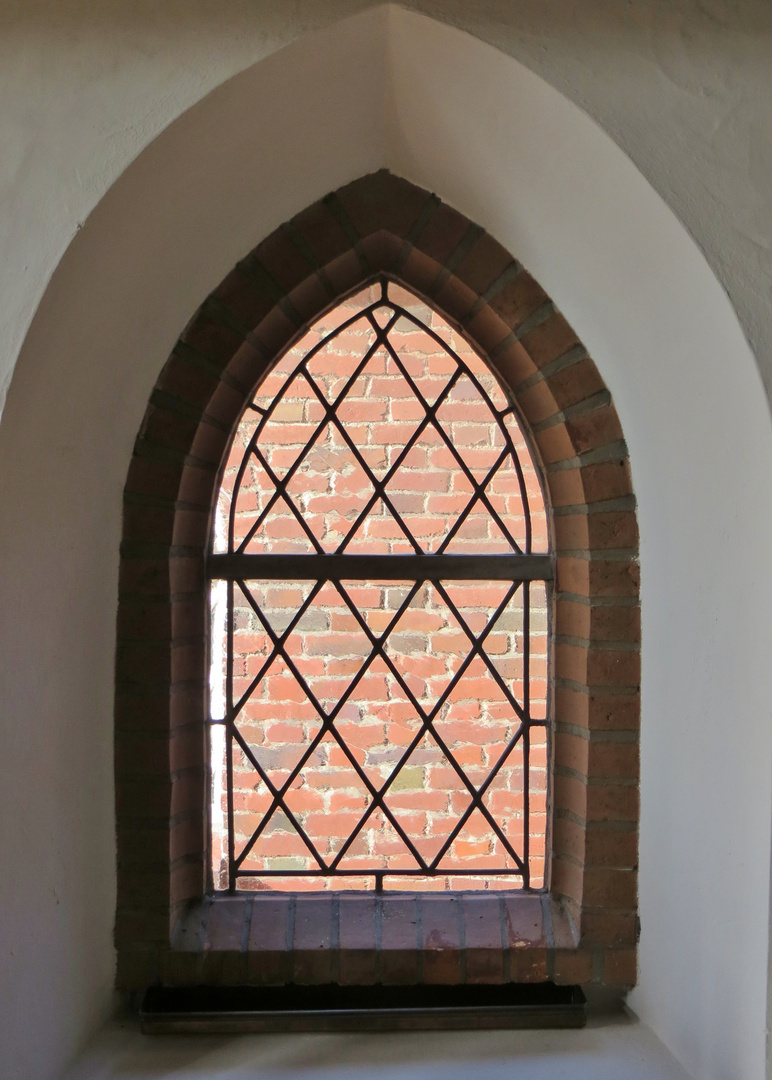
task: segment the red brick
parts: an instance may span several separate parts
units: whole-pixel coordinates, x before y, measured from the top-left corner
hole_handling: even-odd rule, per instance
[[[453,984],[460,981],[461,971],[460,911],[458,898],[426,895],[421,898],[421,917],[423,964],[423,981],[427,983]]]
[[[531,378],[537,370],[532,360],[522,345],[515,340],[503,346],[497,348],[492,358],[492,367],[498,373],[505,385],[514,389],[527,379]]]
[[[554,516],[554,540],[555,548],[558,553],[564,552],[568,553],[590,548],[590,537],[589,514],[578,512],[580,513],[562,514]]]
[[[536,433],[535,441],[543,461],[546,465],[570,459],[576,456],[577,452],[575,447],[564,424],[557,424],[541,430]],[[555,473],[549,483],[554,483]]]
[[[586,466],[581,469],[581,475],[585,496],[585,502],[590,503],[614,499],[622,497],[632,493],[632,488],[628,460],[623,459]]]
[[[542,289],[526,271],[521,271],[516,277],[508,282],[491,297],[489,304],[510,329],[516,330],[528,316],[532,314],[549,299]]]
[[[323,201],[319,201],[293,218],[291,223],[301,234],[319,263],[323,266],[349,249],[349,240],[335,217]]]
[[[289,345],[296,333],[296,326],[280,307],[276,306],[271,309],[255,327],[254,336],[262,349],[269,355],[277,355]]]
[[[254,327],[274,307],[275,295],[268,285],[248,274],[244,264],[240,264],[224,280],[212,294],[227,310],[236,322],[246,329]],[[225,315],[223,322],[229,321]],[[189,343],[194,343],[186,337]]]
[[[283,290],[286,295],[308,277],[312,269],[290,239],[286,231],[278,228],[254,249],[253,255]]]
[[[604,386],[599,374],[591,359],[585,358],[547,377],[547,382],[559,409],[563,410],[587,399],[602,391]]]
[[[461,322],[476,302],[477,297],[473,290],[469,289],[461,280],[451,274],[447,279],[433,294],[435,300],[440,309],[456,322]]]
[[[495,351],[511,333],[509,329],[496,312],[486,304],[474,316],[468,316],[465,325],[465,330],[485,355]]]
[[[636,918],[634,912],[620,913],[608,913],[588,911],[582,914],[581,938],[584,945],[589,946],[601,945],[611,947],[617,946],[634,945],[636,941]]]
[[[587,984],[592,980],[592,952],[586,951],[555,949],[553,956],[553,979],[558,985]]]
[[[586,835],[585,857],[587,865],[621,869],[635,869],[638,861],[638,831],[603,830],[590,827]]]
[[[356,250],[348,249],[325,265],[325,273],[333,289],[337,292],[346,292],[352,289],[361,282],[364,269],[362,261]]]
[[[332,905],[332,896],[305,897],[299,894],[295,902],[295,922],[293,944],[293,964],[294,980],[299,983],[326,983],[331,981],[332,973],[331,965]]]
[[[559,898],[563,896],[581,903],[583,895],[583,871],[582,867],[558,855],[554,855],[552,861],[552,878],[551,883],[553,895]]]
[[[637,786],[608,783],[596,784],[591,781],[587,788],[587,819],[591,821],[596,820],[602,820],[632,822],[637,820],[638,813],[639,797]]]
[[[311,321],[317,318],[329,302],[329,294],[318,274],[315,273],[304,280],[291,290],[288,296],[289,301],[301,319]]]
[[[363,254],[373,271],[387,271],[392,269],[401,255],[403,244],[402,240],[386,230],[380,230],[363,239],[361,247]]]
[[[604,446],[621,439],[622,432],[616,411],[612,404],[607,404],[597,409],[582,413],[566,421],[566,429],[578,454]]]
[[[563,355],[579,343],[577,336],[560,313],[556,313],[538,325],[521,338],[522,343],[536,365],[540,368]]]
[[[556,605],[556,617],[555,628],[557,634],[577,638],[588,640],[591,632],[592,610],[589,605],[560,598]]]
[[[440,266],[433,258],[414,247],[409,253],[407,258],[403,265],[401,277],[420,293],[429,294],[434,285],[441,270]]]
[[[631,910],[635,908],[637,900],[637,873],[633,870],[593,867],[587,869],[585,873],[583,901],[586,906],[590,907]]]
[[[547,950],[543,945],[538,947],[512,948],[509,953],[509,974],[511,982],[544,982],[548,979]]]
[[[519,950],[526,946],[541,947],[547,945],[541,898],[523,895],[507,897],[504,902],[504,916],[505,938],[510,949]]]
[[[339,979],[342,984],[362,985],[376,983],[378,976],[378,969],[376,949],[376,899],[371,895],[361,895],[354,897],[341,897],[339,903],[339,942],[340,946],[339,969]]]
[[[461,214],[444,204],[440,204],[416,240],[416,247],[423,253],[427,255],[440,264],[444,264],[448,257],[464,236],[469,228],[469,223]]]
[[[418,940],[418,914],[416,900],[411,897],[395,897],[383,896],[381,940],[381,977],[384,984],[407,984],[418,983],[420,976],[420,958]]]
[[[603,966],[603,977],[605,985],[610,986],[630,987],[634,986],[637,980],[637,958],[635,949],[623,949],[619,950],[609,950],[604,953]]]
[[[589,774],[593,777],[629,779],[637,780],[639,771],[639,749],[637,741],[633,742],[600,742],[594,741],[590,747],[589,756]]]
[[[225,368],[231,358],[243,343],[244,337],[242,333],[212,318],[211,311],[201,310],[182,334],[181,340],[220,368]],[[243,286],[240,281],[235,286],[235,291],[240,290]]]
[[[513,264],[512,255],[487,233],[483,233],[471,249],[457,266],[456,274],[468,287],[478,294],[483,294],[500,276],[506,268]]]
[[[466,957],[466,981],[470,983],[501,983],[504,977],[500,910],[499,897],[467,896],[463,900],[463,905]]]
[[[569,812],[585,819],[587,815],[587,785],[579,777],[556,772],[553,783],[553,797],[555,807]]]
[[[538,381],[532,386],[518,394],[518,403],[526,420],[535,425],[555,415],[560,409],[550,384],[544,379]]]
[[[207,924],[206,939],[204,944],[203,977],[206,981],[216,984],[236,984],[243,981],[243,967],[241,951],[241,940],[248,903],[242,899],[222,899],[215,900],[212,905]]]
[[[336,196],[359,236],[365,237],[380,229],[387,229],[400,239],[406,236],[426,205],[428,198],[427,193],[386,170],[380,171],[357,180],[337,191]]]
[[[290,980],[292,973],[292,959],[288,944],[289,924],[292,900],[288,897],[276,898],[257,897],[254,902],[250,930],[248,953],[248,979],[250,983],[267,984],[282,984]]]

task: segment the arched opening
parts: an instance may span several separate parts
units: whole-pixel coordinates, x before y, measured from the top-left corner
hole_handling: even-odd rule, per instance
[[[142,427],[126,488],[117,695],[119,730],[154,727],[154,739],[167,738],[168,760],[154,775],[117,757],[119,832],[119,984],[144,985],[151,981],[277,982],[343,980],[355,954],[359,979],[402,981],[578,981],[625,987],[635,980],[637,808],[638,670],[637,531],[626,449],[609,393],[578,338],[523,267],[482,230],[426,192],[382,171],[338,190],[269,237],[228,276],[191,321],[160,376]],[[507,391],[540,460],[554,527],[554,655],[549,722],[553,751],[547,891],[463,901],[413,893],[398,899],[399,914],[385,895],[369,904],[365,947],[352,947],[353,925],[362,929],[363,907],[293,894],[208,898],[207,778],[208,614],[207,556],[213,507],[232,434],[279,356],[289,356],[319,317],[381,274],[426,302],[475,352]],[[286,504],[298,536],[319,545],[312,558],[333,558],[303,512]],[[406,953],[404,938],[386,929],[408,925],[418,937]],[[138,637],[136,612],[147,604],[153,614]],[[542,569],[530,577],[538,583],[550,576]],[[422,550],[414,558],[435,558],[438,554]]]
[[[215,889],[536,889],[543,887],[547,818],[548,595],[553,570],[541,481],[510,396],[468,341],[417,296],[384,276],[327,311],[267,373],[237,426],[218,493],[210,570],[212,607],[210,702],[212,876]]]

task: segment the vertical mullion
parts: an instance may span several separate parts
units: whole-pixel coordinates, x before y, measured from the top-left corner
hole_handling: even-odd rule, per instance
[[[523,882],[525,889],[530,886],[530,740],[530,582],[524,582],[522,595],[524,608],[523,615],[523,633],[524,645],[523,668],[523,704],[526,721],[523,727],[523,756],[524,812],[523,857],[524,869]]]
[[[233,719],[232,715],[233,705],[233,630],[235,618],[234,601],[234,581],[229,579],[228,584],[226,650],[226,771],[228,834],[228,884],[229,892],[234,893],[236,886],[233,787]]]

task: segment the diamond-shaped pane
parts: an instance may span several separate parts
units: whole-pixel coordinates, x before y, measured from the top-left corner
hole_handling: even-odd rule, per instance
[[[479,484],[483,481],[506,447],[506,437],[487,400],[468,375],[464,374],[455,383],[447,396],[440,405],[436,413],[437,419]]]
[[[328,582],[322,588],[297,623],[286,642],[286,652],[311,693],[326,713],[332,712],[372,652],[372,646],[363,630],[352,617],[349,607],[335,586]]]
[[[510,402],[496,376],[470,344],[458,332],[453,332],[452,341],[452,347],[482,390],[484,397],[497,412],[502,412],[510,406]]]
[[[328,864],[340,850],[354,830],[370,802],[367,787],[332,734],[328,732],[315,748],[301,770],[295,783],[286,795],[286,804],[299,821],[318,853]]]
[[[303,373],[297,373],[279,398],[271,405],[258,434],[257,443],[269,467],[281,479],[304,450],[324,417],[324,408]]]
[[[439,549],[451,528],[466,510],[475,493],[473,487],[434,425],[429,425],[404,456],[386,485],[385,489],[393,508],[422,550],[428,553]]]
[[[531,528],[531,550],[535,552],[547,552],[549,548],[549,535],[544,494],[534,460],[517,418],[513,411],[504,416],[504,423],[522,471],[526,490]],[[522,499],[519,492],[519,486],[501,477],[498,485],[492,485],[489,493],[494,493],[498,496],[508,494],[512,498],[519,498],[522,508]],[[516,516],[523,510],[514,505],[507,511]],[[510,526],[514,536],[520,542],[518,533]],[[512,468],[511,462],[505,467]]]
[[[288,351],[266,374],[260,383],[251,404],[264,413],[268,410],[274,401],[281,396],[283,392],[292,381],[293,374],[303,356],[303,350],[300,344],[294,348]]]
[[[306,370],[327,401],[331,403],[336,400],[375,341],[375,332],[367,318],[360,318],[350,325],[340,329],[309,357],[305,365]]]
[[[286,486],[287,497],[291,499],[301,514],[306,525],[325,551],[332,552],[339,547],[374,493],[372,482],[335,425],[328,423],[304,454],[302,462]]]
[[[253,410],[247,409],[236,431],[224,466],[223,477],[218,495],[214,522],[213,551],[221,554],[228,550],[228,539],[231,505],[234,499],[238,504],[241,499],[241,488],[248,490],[260,483],[253,471],[247,471],[237,489],[237,480],[240,468],[261,417]],[[243,501],[242,510],[249,513],[256,509],[256,504],[249,501],[255,497],[250,490],[250,495]],[[244,536],[249,526],[239,528],[240,537]],[[271,481],[265,476],[268,487],[272,489]]]
[[[243,756],[239,745],[233,739],[234,781],[233,785],[234,801],[234,840],[235,856],[239,857],[265,815],[271,808],[274,801],[271,793],[265,784],[254,771],[239,767]]]
[[[498,761],[520,728],[520,719],[508,698],[482,659],[475,657],[451,689],[433,722],[433,727],[477,789],[486,780],[491,769]]]
[[[247,748],[274,786],[282,786],[299,762],[307,746],[321,729],[322,719],[282,657],[277,657],[271,662],[257,687],[244,703],[235,720],[236,727]],[[243,769],[255,768],[241,749]]]
[[[434,585],[427,582],[418,590],[390,633],[385,644],[385,649],[405,683],[424,711],[429,712],[454,676],[469,653],[472,642]]]
[[[315,344],[333,334],[342,325],[377,302],[381,295],[381,287],[376,284],[370,284],[328,310],[313,323],[309,331],[316,336],[311,345]]]
[[[522,550],[526,550],[526,510],[522,495],[522,489],[512,456],[508,454],[490,478],[485,486],[485,493],[490,505],[497,515],[507,538]]]
[[[422,729],[420,717],[381,657],[375,659],[357,685],[336,717],[335,730],[350,749],[376,790],[380,790],[385,784],[412,742]]]
[[[257,676],[266,669],[267,662],[273,651],[273,644],[264,622],[257,614],[250,600],[251,595],[248,589],[244,592],[238,583],[233,583],[233,604],[231,612],[232,670],[232,692],[234,701],[240,700],[249,690]],[[227,646],[223,637],[221,647],[221,653],[224,661]],[[223,634],[226,629],[223,621]]]
[[[524,855],[525,787],[524,746],[521,738],[507,755],[482,796],[482,802],[521,859]],[[495,849],[506,857],[506,848],[499,838],[494,838]],[[505,857],[503,865],[508,865]]]
[[[382,347],[375,352],[337,406],[336,413],[367,465],[378,479],[382,478],[426,415],[426,411],[386,349]]]
[[[358,554],[379,555],[386,554],[397,555],[415,552],[415,547],[399,518],[393,514],[384,500],[379,497],[367,514],[351,535],[341,546],[341,550],[347,554]]]
[[[469,791],[458,773],[428,731],[397,772],[384,797],[384,801],[425,861],[429,863],[436,857],[450,832],[471,802]]]

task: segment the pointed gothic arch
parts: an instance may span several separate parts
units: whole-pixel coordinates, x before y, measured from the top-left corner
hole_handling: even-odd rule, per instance
[[[116,684],[116,773],[119,881],[117,932],[119,986],[136,987],[158,982],[400,981],[555,981],[631,985],[635,980],[639,649],[637,530],[626,448],[612,401],[591,359],[548,297],[520,265],[486,233],[429,193],[384,172],[357,180],[304,211],[261,243],[207,299],[181,336],[155,387],[136,445],[125,491]],[[402,898],[399,922],[419,927],[414,944],[404,943],[381,900],[368,923],[358,904],[356,941],[349,899],[206,898],[207,798],[205,736],[207,648],[206,554],[221,464],[236,424],[261,377],[322,312],[380,272],[406,285],[470,339],[513,397],[543,468],[553,520],[555,575],[553,658],[551,827],[548,889],[538,896]]]

